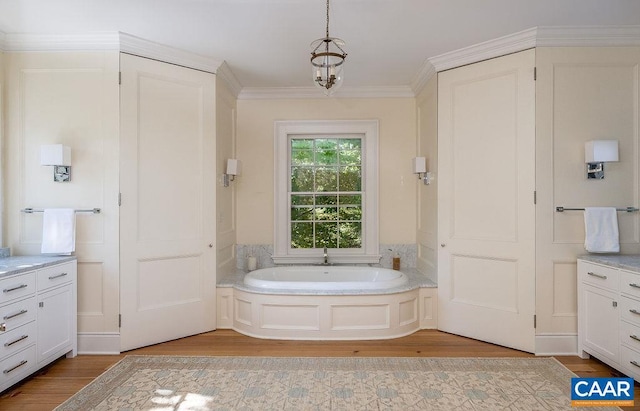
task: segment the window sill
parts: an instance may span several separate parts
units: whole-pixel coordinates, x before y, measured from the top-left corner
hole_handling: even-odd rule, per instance
[[[332,264],[378,264],[382,255],[328,255],[328,262]],[[324,263],[324,258],[317,255],[317,254],[312,256],[299,256],[283,255],[279,256],[273,255],[272,258],[274,264],[319,264]]]

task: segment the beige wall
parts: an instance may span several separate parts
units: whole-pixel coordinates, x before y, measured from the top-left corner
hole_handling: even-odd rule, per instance
[[[236,216],[235,203],[237,186],[235,182],[231,182],[229,187],[223,187],[222,176],[226,169],[226,160],[230,158],[236,158],[235,149],[236,136],[235,135],[236,99],[225,82],[217,75],[216,82],[216,137],[217,183],[216,187],[217,193],[216,197],[217,235],[216,245],[217,253],[217,275],[221,276],[234,270],[236,266],[236,255],[235,251],[236,237]]]
[[[237,243],[242,244],[273,244],[274,138],[274,120],[314,120],[379,119],[379,200],[380,244],[416,243],[416,177],[411,172],[411,160],[415,155],[416,122],[415,115],[415,98],[347,99],[319,98],[311,100],[238,100],[237,156],[243,163],[243,174],[237,181]]]
[[[437,188],[438,181],[437,170],[438,165],[437,152],[437,75],[434,75],[429,81],[417,97],[417,118],[418,122],[417,149],[416,156],[425,157],[428,171],[432,172],[432,182],[428,185],[424,185],[421,181],[417,186],[417,268],[426,274],[431,280],[437,281]]]
[[[575,333],[577,304],[576,285],[576,257],[585,253],[583,213],[578,211],[555,212],[555,207],[615,206],[622,207],[639,205],[640,158],[639,154],[640,86],[638,76],[640,61],[640,48],[611,47],[607,48],[577,48],[540,48],[536,49],[537,80],[536,87],[537,203],[536,288],[538,325],[537,334],[552,334]],[[620,162],[605,164],[605,180],[586,180],[584,159],[584,142],[595,139],[615,139],[619,141]],[[622,253],[640,253],[640,213],[631,213],[618,213]]]
[[[77,214],[76,254],[78,258],[78,332],[83,333],[117,333],[119,305],[118,204],[118,52],[88,52],[83,53],[5,53],[5,77],[7,88],[5,96],[5,113],[6,123],[4,144],[5,243],[15,255],[39,254],[42,232],[42,213],[26,214],[19,211],[25,208],[69,207],[79,209],[101,208],[101,214]],[[41,144],[65,144],[71,148],[72,164],[71,181],[67,183],[54,183],[52,167],[41,166],[39,156]]]

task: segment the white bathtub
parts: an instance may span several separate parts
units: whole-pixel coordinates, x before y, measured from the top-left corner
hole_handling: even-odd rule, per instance
[[[353,290],[379,290],[388,289],[404,285],[408,280],[407,276],[401,272],[384,268],[349,266],[283,266],[279,267],[261,269],[251,272],[244,277],[244,285],[264,289],[293,290],[338,290],[342,291]]]

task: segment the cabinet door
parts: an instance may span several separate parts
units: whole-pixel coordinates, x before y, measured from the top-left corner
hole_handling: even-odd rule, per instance
[[[73,306],[74,302],[72,285],[68,285],[47,292],[40,295],[38,299],[38,311],[37,322],[38,330],[37,359],[39,363],[52,356],[59,356],[73,349],[73,338],[76,338],[74,330]]]
[[[582,316],[584,337],[584,347],[589,353],[593,352],[596,356],[601,355],[616,362],[619,362],[619,314],[618,303],[616,294],[593,286],[583,284],[582,293],[583,303]]]

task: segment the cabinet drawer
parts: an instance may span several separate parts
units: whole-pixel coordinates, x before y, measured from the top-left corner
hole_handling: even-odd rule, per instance
[[[0,358],[5,358],[19,351],[32,344],[36,344],[36,322],[31,322],[0,335]]]
[[[67,263],[65,264],[44,268],[37,271],[37,288],[39,292],[55,286],[69,283],[75,279],[75,263]]]
[[[36,348],[34,344],[28,348],[17,353],[1,361],[0,362],[0,390],[3,390],[16,383],[33,372],[36,368]]]
[[[638,274],[622,270],[620,270],[620,290],[621,292],[640,299],[640,275]]]
[[[619,290],[619,270],[596,264],[578,260],[578,274],[580,278],[580,281],[600,287],[612,290]]]
[[[0,308],[0,328],[3,328],[5,332],[10,331],[36,319],[36,296],[30,298],[23,300],[1,307]]]
[[[19,298],[25,297],[34,293],[36,289],[35,284],[35,272],[30,272],[24,274],[0,280],[0,305],[4,303],[12,301]]]
[[[622,346],[621,349],[621,365],[623,369],[619,370],[626,374],[630,377],[633,377],[636,381],[640,381],[640,352],[633,350],[628,347]]]
[[[619,300],[620,310],[620,318],[635,325],[640,326],[640,301],[623,296],[620,296]]]

